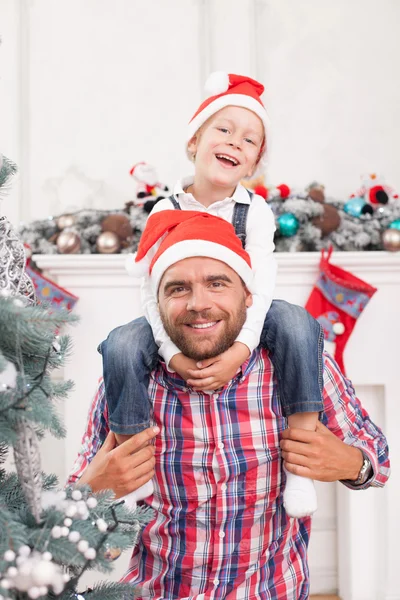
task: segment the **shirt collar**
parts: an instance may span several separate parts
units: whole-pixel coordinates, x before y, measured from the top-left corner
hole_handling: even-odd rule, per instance
[[[187,193],[183,190],[193,183],[194,179],[193,175],[178,180],[174,187],[173,192],[175,196],[184,195],[196,201],[191,193]],[[250,198],[249,194],[246,189],[243,185],[239,183],[236,188],[231,198],[227,198],[223,201],[230,200],[245,204],[250,204]]]

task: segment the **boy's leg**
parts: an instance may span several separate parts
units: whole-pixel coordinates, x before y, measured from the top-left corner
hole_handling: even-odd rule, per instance
[[[304,309],[281,300],[275,300],[267,314],[261,338],[261,344],[269,349],[278,381],[284,415],[288,418],[289,426],[315,431],[319,413],[323,411],[322,391],[323,383],[323,332],[319,324]],[[287,478],[284,494],[284,503],[287,513],[294,517],[306,516],[315,512],[317,505],[315,489],[312,481],[289,473],[285,471]]]
[[[106,340],[97,347],[103,358],[103,372],[109,415],[110,428],[116,435],[118,444],[122,443],[129,437],[145,429],[151,425],[150,404],[148,393],[149,375],[158,362],[158,348],[155,343],[151,328],[146,319],[142,317],[111,331]],[[131,509],[135,509],[138,501],[147,497],[153,493],[153,482],[151,480],[133,492],[122,498]]]
[[[261,336],[261,344],[270,351],[272,360],[278,379],[280,394],[285,416],[288,417],[293,414],[303,412],[323,412],[322,392],[323,388],[323,360],[322,355],[324,342],[323,331],[319,323],[302,307],[280,300],[274,300],[266,316],[264,327]]]
[[[150,325],[143,316],[111,331],[106,340],[97,347],[103,358],[103,372],[109,415],[110,428],[114,433],[124,435],[132,435],[138,433],[150,426],[150,404],[148,396],[149,373],[156,366],[158,358],[158,348],[155,343]]]

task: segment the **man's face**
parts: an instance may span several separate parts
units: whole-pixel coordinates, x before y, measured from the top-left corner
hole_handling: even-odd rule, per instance
[[[174,264],[165,272],[161,281],[158,294],[160,315],[165,329],[171,339],[182,352],[190,358],[197,360],[215,357],[229,348],[237,337],[246,319],[246,308],[252,304],[252,297],[237,274],[226,264],[218,260],[202,257],[195,257],[182,260]]]

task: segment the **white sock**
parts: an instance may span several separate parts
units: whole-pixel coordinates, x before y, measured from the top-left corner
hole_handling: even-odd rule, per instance
[[[154,488],[153,481],[151,480],[139,488],[128,494],[120,498],[120,500],[124,500],[128,508],[132,510],[135,510],[137,506],[137,502],[141,500],[146,498],[152,494],[153,494]]]
[[[286,485],[283,494],[283,503],[288,516],[296,518],[299,518],[311,515],[317,510],[317,496],[313,480],[290,473],[284,468],[286,475]]]

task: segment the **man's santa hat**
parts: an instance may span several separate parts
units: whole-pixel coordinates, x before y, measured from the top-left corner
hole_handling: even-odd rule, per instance
[[[152,214],[148,219],[140,240],[137,253],[133,263],[133,257],[128,258],[127,269],[132,275],[139,277],[149,274],[154,293],[157,294],[160,281],[165,271],[175,263],[186,258],[199,257],[208,257],[224,262],[238,274],[248,289],[252,292],[253,277],[250,256],[244,249],[231,224],[222,218],[196,211],[168,210]]]
[[[249,77],[221,72],[214,72],[209,77],[205,85],[205,90],[208,95],[189,122],[187,133],[187,144],[192,139],[195,134],[208,119],[220,110],[228,106],[236,106],[248,109],[255,113],[261,120],[263,124],[265,137],[262,149],[260,155],[259,164],[265,161],[266,155],[266,139],[269,128],[269,119],[261,98],[264,91],[264,86],[257,81]]]

